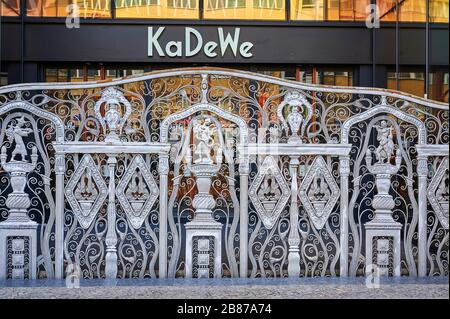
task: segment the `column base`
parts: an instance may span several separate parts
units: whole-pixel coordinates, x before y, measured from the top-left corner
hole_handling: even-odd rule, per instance
[[[37,230],[38,224],[35,222],[30,220],[22,222],[18,221],[6,221],[0,223],[0,279],[36,279],[37,263]]]

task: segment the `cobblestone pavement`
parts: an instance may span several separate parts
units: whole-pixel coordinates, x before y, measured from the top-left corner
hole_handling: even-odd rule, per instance
[[[449,287],[448,278],[404,279],[384,279],[378,288],[367,289],[364,278],[350,279],[299,279],[295,280],[283,279],[267,279],[247,280],[243,279],[203,280],[198,281],[188,280],[122,280],[113,282],[102,280],[87,280],[81,281],[80,288],[67,289],[64,281],[49,281],[41,280],[29,282],[0,281],[0,299],[21,298],[62,298],[66,299],[107,298],[149,298],[153,299],[162,298],[168,299],[177,298],[214,299],[253,298],[257,299],[300,298],[363,298],[381,298],[385,299],[400,298],[432,298],[449,299]]]

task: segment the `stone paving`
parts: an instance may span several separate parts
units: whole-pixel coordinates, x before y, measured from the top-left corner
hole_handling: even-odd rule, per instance
[[[335,278],[333,279],[300,279],[296,280],[282,279],[271,279],[243,280],[235,279],[190,281],[186,280],[167,280],[163,281],[151,280],[123,280],[112,282],[101,280],[89,280],[81,281],[80,288],[68,289],[63,281],[52,281],[18,282],[6,281],[0,282],[0,299],[23,298],[61,298],[65,299],[108,298],[143,298],[156,299],[160,298],[169,299],[175,298],[214,299],[250,298],[259,299],[273,299],[332,298],[345,299],[349,298],[374,299],[413,298],[429,298],[449,299],[449,291],[448,278],[408,279],[395,279],[383,280],[379,288],[367,288],[364,278],[350,279],[346,280]]]

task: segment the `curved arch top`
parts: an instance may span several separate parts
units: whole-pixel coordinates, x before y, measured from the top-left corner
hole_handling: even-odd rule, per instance
[[[47,111],[37,107],[30,103],[23,101],[14,101],[1,106],[0,109],[0,116],[12,110],[19,109],[28,111],[42,118],[44,118],[50,121],[55,125],[56,133],[56,143],[64,143],[64,125],[61,119],[56,115]]]
[[[348,145],[349,132],[351,127],[355,124],[361,122],[377,115],[381,113],[388,113],[393,115],[411,124],[416,126],[419,131],[419,145],[423,145],[427,143],[426,138],[427,134],[425,124],[418,119],[397,109],[387,105],[379,105],[368,110],[350,118],[345,121],[342,127],[341,136],[341,142]]]
[[[171,124],[177,121],[185,118],[200,111],[210,111],[223,118],[237,124],[239,126],[240,134],[240,143],[243,145],[248,143],[248,129],[245,121],[241,118],[225,110],[219,108],[212,104],[206,103],[199,103],[183,111],[173,114],[168,117],[161,123],[160,131],[161,143],[168,143],[168,134],[169,128]]]

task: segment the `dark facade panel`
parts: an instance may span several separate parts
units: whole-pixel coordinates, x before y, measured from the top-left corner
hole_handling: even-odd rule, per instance
[[[194,57],[147,57],[148,24],[82,24],[80,29],[67,29],[64,23],[47,23],[41,22],[25,24],[25,61],[66,62],[89,62],[190,63],[267,63],[300,64],[304,63],[325,64],[372,64],[372,42],[373,30],[364,27],[286,26],[253,26],[249,25],[235,26],[240,28],[240,44],[250,40],[254,45],[251,58],[244,58],[238,54],[235,58],[229,49],[223,57],[219,54],[213,58],[207,57],[202,50]],[[405,65],[424,64],[425,54],[425,28],[402,27],[399,33],[400,55],[400,63]],[[376,64],[395,64],[395,27],[375,29],[376,48],[375,59]],[[2,34],[2,52],[3,60],[20,60],[20,23],[3,23]],[[431,64],[448,65],[448,29],[432,29],[430,33]],[[218,42],[218,28],[223,27],[224,33],[234,34],[234,26],[204,25],[188,25],[199,31],[205,44],[209,41]],[[185,25],[168,25],[158,40],[162,48],[170,41],[182,41],[184,50]],[[153,25],[155,32],[160,25]],[[197,44],[194,37],[191,45]]]

